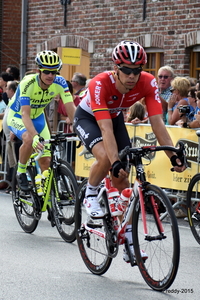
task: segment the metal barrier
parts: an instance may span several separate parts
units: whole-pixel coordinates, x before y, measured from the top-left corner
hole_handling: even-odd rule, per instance
[[[7,144],[5,135],[2,129],[0,141],[1,145],[1,150],[0,157],[1,155],[0,172],[0,177],[1,175],[0,183],[6,183],[8,187],[11,186],[11,182],[7,180],[8,168],[8,152],[7,150],[8,144]]]
[[[60,145],[60,157],[64,160],[69,162],[73,169],[75,168],[75,161],[76,143],[77,139],[76,137],[71,139],[73,140],[64,144]],[[60,120],[57,127],[57,132],[71,132],[70,127],[70,125],[66,124],[65,120]]]

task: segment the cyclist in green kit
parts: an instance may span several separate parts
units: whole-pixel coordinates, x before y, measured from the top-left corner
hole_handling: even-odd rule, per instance
[[[69,90],[66,80],[61,76],[56,74],[61,70],[62,62],[58,54],[52,51],[46,50],[38,53],[35,59],[36,64],[39,70],[38,73],[25,76],[19,84],[15,94],[9,103],[10,108],[9,110],[7,122],[9,129],[23,142],[19,152],[19,159],[17,173],[17,179],[20,189],[28,193],[29,189],[26,173],[26,165],[29,158],[33,151],[39,151],[43,150],[43,145],[41,142],[41,138],[46,139],[50,139],[50,134],[45,117],[44,112],[45,107],[50,103],[55,96],[59,94],[65,106],[66,110],[71,122],[73,121],[75,109],[72,96]],[[42,156],[39,161],[41,171],[47,170],[50,162],[50,156],[49,145],[46,145]]]

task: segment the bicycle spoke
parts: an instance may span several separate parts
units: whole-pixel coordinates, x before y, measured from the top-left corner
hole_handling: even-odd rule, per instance
[[[179,261],[179,248],[180,250],[178,227],[176,219],[170,203],[168,199],[161,189],[151,185],[149,185],[144,193],[145,197],[146,215],[146,221],[148,234],[148,238],[144,234],[142,218],[139,203],[137,203],[133,218],[133,239],[138,266],[142,275],[149,286],[156,290],[160,291],[164,290],[170,286],[174,280],[178,269]],[[154,199],[160,219],[162,219],[162,214],[165,214],[165,218],[163,218],[162,223],[163,233],[160,232],[159,222],[156,217],[150,198],[153,194]],[[144,262],[141,257],[140,250],[144,250],[148,254],[148,259]]]
[[[108,269],[112,261],[112,257],[109,257],[108,250],[108,246],[105,238],[101,237],[105,235],[105,230],[104,225],[102,220],[97,221],[89,220],[83,204],[83,202],[87,180],[84,180],[79,187],[77,192],[76,213],[75,215],[76,219],[76,226],[77,240],[80,253],[84,262],[89,270],[93,273],[97,275],[101,275],[105,273]],[[99,233],[98,235],[88,228],[94,229],[93,228],[97,229]],[[103,200],[102,201],[102,205],[104,205]]]
[[[51,195],[52,202],[53,208],[53,212],[56,226],[59,233],[63,239],[67,242],[72,242],[76,239],[75,228],[75,207],[76,197],[77,183],[74,174],[69,170],[67,166],[61,163],[57,171],[58,174],[56,182],[59,195],[59,198],[57,199],[54,186],[52,186]]]

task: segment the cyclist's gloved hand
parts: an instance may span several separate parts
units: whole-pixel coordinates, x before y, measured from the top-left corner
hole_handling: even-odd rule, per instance
[[[180,167],[184,165],[185,163],[185,158],[183,155],[182,157],[175,155],[173,155],[170,159],[172,166],[179,166]],[[176,160],[179,159],[181,161],[181,165],[178,164]]]
[[[39,145],[43,140],[44,142],[44,139],[38,135],[35,135],[33,138],[32,146],[34,149],[41,150],[43,149],[43,146],[38,149],[37,149]]]
[[[124,163],[120,161],[115,161],[112,165],[112,169],[111,169],[113,176],[115,176],[117,178],[119,177],[119,173],[120,169],[126,170],[125,169],[125,163]]]

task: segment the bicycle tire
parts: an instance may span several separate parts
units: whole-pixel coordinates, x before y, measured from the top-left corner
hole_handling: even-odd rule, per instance
[[[76,181],[76,175],[75,177],[74,171],[72,167],[69,162],[62,159],[58,159],[58,163],[62,165],[65,165],[67,168],[68,169],[71,171],[72,175]]]
[[[69,168],[65,161],[63,164],[61,160],[61,163],[57,169],[56,185],[58,189],[59,195],[59,199],[56,198],[54,183],[52,182],[51,196],[52,204],[52,211],[54,218],[55,224],[58,231],[63,240],[69,243],[74,242],[76,238],[75,227],[75,210],[76,192],[78,187],[75,175],[72,171],[71,167]]]
[[[148,235],[156,238],[150,242],[144,234],[143,225],[141,217],[141,211],[139,197],[135,199],[132,223],[133,229],[132,231],[134,248],[137,264],[142,275],[147,284],[153,289],[157,291],[163,291],[170,287],[176,276],[178,270],[180,255],[180,241],[177,221],[171,204],[166,194],[158,187],[150,184],[145,187],[144,193],[143,191],[145,202],[145,213],[147,221],[147,225]],[[158,239],[159,233],[155,216],[150,200],[150,196],[153,196],[162,225],[164,229],[164,234],[165,238]],[[141,256],[140,250],[144,250],[148,256],[147,260],[144,262]]]
[[[26,233],[30,233],[34,232],[38,225],[39,219],[41,218],[40,209],[38,206],[35,193],[34,192],[32,188],[30,192],[26,193],[25,193],[19,189],[18,184],[16,179],[17,169],[17,165],[13,173],[12,182],[12,197],[13,205],[16,217],[20,226]],[[27,175],[29,178],[29,183],[31,186],[34,179],[34,171],[29,167],[27,167]]]
[[[200,173],[199,173],[195,175],[194,175],[191,180],[188,187],[187,196],[187,212],[189,224],[193,235],[199,245],[200,243],[200,220],[198,221],[192,218],[192,216],[195,211],[196,207],[199,203],[200,199]]]
[[[93,274],[97,275],[101,275],[105,273],[111,265],[112,259],[108,254],[106,239],[96,235],[89,231],[83,226],[83,222],[87,222],[88,216],[84,208],[83,201],[85,196],[85,192],[87,181],[85,178],[79,186],[77,193],[75,212],[75,217],[76,235],[78,247],[82,258],[86,266]],[[104,232],[105,229],[101,218],[99,221],[99,226],[98,230]],[[102,197],[101,201],[103,206],[104,199]],[[95,223],[96,225],[96,220]]]

